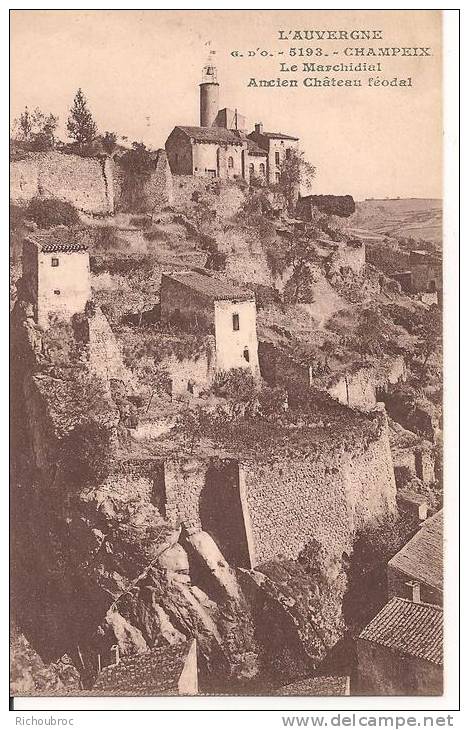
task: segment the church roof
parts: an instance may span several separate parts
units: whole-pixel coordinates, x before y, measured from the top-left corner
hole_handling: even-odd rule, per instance
[[[202,127],[178,126],[174,128],[180,130],[190,138],[200,142],[218,143],[238,145],[242,145],[244,141],[240,135],[233,131],[224,128],[214,127]]]
[[[225,300],[250,300],[254,299],[254,295],[252,291],[239,285],[236,285],[228,281],[216,278],[210,275],[206,275],[193,271],[178,271],[162,274],[164,276],[181,284],[214,301]]]
[[[389,561],[388,565],[398,570],[408,576],[440,591],[443,589],[443,509],[425,521],[420,529],[402,549]]]
[[[359,639],[369,641],[406,655],[422,659],[438,665],[443,665],[443,612],[441,607],[423,603],[417,603],[394,596],[372,620],[359,635]]]

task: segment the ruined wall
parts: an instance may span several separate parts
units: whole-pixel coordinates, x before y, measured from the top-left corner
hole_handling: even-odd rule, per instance
[[[279,555],[295,558],[304,546],[314,537],[332,554],[350,553],[354,531],[379,517],[395,511],[395,484],[387,428],[384,424],[380,438],[364,446],[362,452],[350,453],[332,448],[320,454],[306,458],[250,462],[243,464],[247,503],[251,520],[255,555],[254,564],[259,565]]]
[[[327,391],[334,399],[347,406],[367,411],[372,409],[376,404],[376,392],[373,369],[371,368],[363,368],[356,371],[342,374],[335,379],[332,385],[327,388]]]
[[[311,387],[311,370],[309,365],[297,361],[287,352],[283,351],[271,343],[261,341],[259,344],[259,361],[262,377],[272,386],[280,384],[287,385],[293,383],[297,383],[304,387]]]
[[[99,377],[107,381],[111,379],[122,380],[125,384],[130,384],[130,374],[124,365],[121,352],[114,334],[105,316],[99,307],[97,307],[95,313],[89,317],[88,322],[89,364],[91,371]]]
[[[97,214],[108,214],[113,212],[113,203],[112,190],[109,186],[109,165],[95,158],[88,158],[51,151],[44,153],[28,153],[27,159],[10,162],[10,196],[13,203],[27,204],[34,198],[54,198],[64,201],[85,212]]]
[[[206,352],[195,359],[186,358],[181,360],[173,356],[162,361],[161,365],[168,372],[171,382],[171,394],[174,396],[192,393],[197,396],[201,389],[208,388],[213,378],[215,370],[215,348],[213,338],[208,339]]]
[[[10,196],[13,203],[27,204],[34,198],[53,198],[67,202],[86,213],[105,215],[113,214],[115,209],[119,210],[125,208],[123,197],[125,177],[120,164],[107,156],[100,159],[51,151],[44,153],[27,153],[26,159],[11,161],[10,166]],[[143,210],[153,211],[164,207],[173,201],[172,177],[168,161],[164,150],[158,150],[154,169],[142,185]]]

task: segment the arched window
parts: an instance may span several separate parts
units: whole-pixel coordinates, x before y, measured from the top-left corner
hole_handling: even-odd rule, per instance
[[[228,168],[233,168],[234,166],[234,161],[232,156],[229,156],[228,159]]]
[[[264,176],[265,176],[265,165],[264,163],[260,163],[259,170],[261,175]]]
[[[249,174],[250,176],[254,175],[254,165],[255,164],[251,163],[249,165]]]

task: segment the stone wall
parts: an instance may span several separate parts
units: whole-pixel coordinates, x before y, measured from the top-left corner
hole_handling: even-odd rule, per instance
[[[123,194],[125,178],[119,162],[107,157],[98,158],[86,157],[52,151],[44,153],[26,153],[24,158],[10,162],[10,196],[13,203],[20,204],[27,204],[34,198],[53,198],[67,202],[83,212],[98,215],[111,215],[116,210],[125,209]],[[172,203],[172,176],[164,150],[157,150],[154,169],[145,181],[142,188],[142,210],[152,212]]]
[[[112,186],[109,186],[109,163],[106,167],[105,162],[95,158],[86,158],[52,151],[44,153],[27,153],[25,159],[10,162],[10,195],[12,202],[19,204],[29,203],[33,198],[55,198],[71,204],[78,209],[88,213],[99,214],[108,214],[113,212]]]
[[[279,555],[295,559],[306,544],[313,538],[322,543],[328,552],[334,554],[351,553],[354,531],[378,518],[395,512],[395,483],[387,430],[383,415],[383,430],[379,439],[363,447],[363,451],[352,454],[337,448],[307,458],[270,461],[263,461],[261,455],[258,461],[243,464],[247,502],[252,525],[255,558],[254,564],[259,565]]]
[[[114,334],[106,318],[99,307],[97,307],[95,313],[88,318],[89,365],[91,372],[106,381],[113,379],[120,380],[129,385],[131,380],[129,371],[125,368],[120,349]]]

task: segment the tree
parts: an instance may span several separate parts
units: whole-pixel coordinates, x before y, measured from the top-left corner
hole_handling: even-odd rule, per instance
[[[70,115],[67,124],[67,130],[71,138],[80,146],[84,146],[90,144],[96,136],[97,129],[91,113],[87,106],[87,101],[80,87],[75,96],[73,106],[70,111]]]
[[[107,154],[111,155],[116,148],[117,142],[117,135],[112,132],[106,131],[102,139],[102,144],[103,148]]]
[[[311,268],[311,264],[315,261],[316,257],[315,243],[319,236],[319,230],[314,226],[310,226],[304,235],[297,237],[297,233],[293,233],[290,237],[289,246],[286,256],[286,265],[292,265],[293,269],[292,274],[285,288],[285,299],[296,305],[299,301],[306,302],[312,302],[311,286],[314,281],[314,277]]]
[[[58,117],[51,113],[47,115],[42,112],[37,106],[31,114],[27,105],[19,118],[15,119],[13,125],[14,133],[17,138],[31,143],[33,149],[38,150],[49,149],[53,147],[55,142],[54,136],[58,123]]]
[[[278,189],[284,198],[287,205],[288,210],[293,211],[297,201],[300,187],[309,192],[316,174],[316,168],[306,160],[302,151],[290,149],[280,165],[280,175],[277,185]]]

